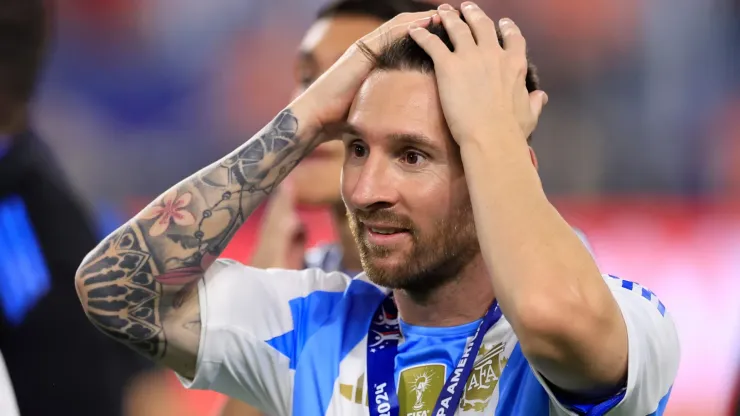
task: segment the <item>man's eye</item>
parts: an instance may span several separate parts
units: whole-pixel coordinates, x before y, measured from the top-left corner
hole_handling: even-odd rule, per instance
[[[353,156],[356,157],[360,158],[365,156],[367,151],[365,147],[358,143],[354,143],[350,145]]]
[[[406,163],[411,165],[415,165],[420,163],[424,161],[424,156],[418,152],[414,151],[408,151],[404,153],[402,158],[404,163]]]

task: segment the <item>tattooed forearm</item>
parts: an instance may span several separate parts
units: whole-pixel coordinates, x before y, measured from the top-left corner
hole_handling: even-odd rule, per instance
[[[83,262],[77,274],[78,293],[92,322],[107,334],[130,345],[139,351],[187,373],[191,372],[194,359],[193,344],[183,340],[178,331],[184,330],[194,336],[196,351],[200,327],[197,305],[197,283],[246,219],[259,204],[315,145],[313,138],[299,131],[298,120],[290,110],[285,110],[257,135],[229,155],[171,188],[125,225],[105,239]],[[193,362],[183,363],[180,359],[186,356]],[[178,328],[171,328],[171,322],[179,322]]]

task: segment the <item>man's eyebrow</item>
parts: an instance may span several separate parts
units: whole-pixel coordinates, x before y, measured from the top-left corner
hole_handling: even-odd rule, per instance
[[[420,147],[428,149],[435,149],[437,146],[432,139],[425,135],[420,133],[393,133],[386,136],[396,147]],[[344,134],[358,137],[362,137],[364,136],[361,130],[349,123],[344,123],[337,126],[339,134]]]
[[[346,134],[359,137],[362,137],[362,134],[360,130],[351,124],[346,122],[340,124],[336,127],[337,129],[337,133],[342,134]]]
[[[419,147],[430,149],[436,148],[436,146],[432,140],[425,135],[417,133],[396,133],[389,135],[389,138],[395,142],[400,146]]]

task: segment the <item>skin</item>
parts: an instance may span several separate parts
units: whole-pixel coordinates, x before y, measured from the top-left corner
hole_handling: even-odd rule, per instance
[[[436,310],[455,311],[459,320],[477,318],[495,296],[519,340],[523,352],[530,363],[558,388],[583,395],[598,395],[621,387],[627,368],[627,334],[620,311],[586,248],[545,197],[525,139],[535,126],[546,97],[541,91],[528,95],[523,85],[526,72],[526,46],[519,30],[509,19],[501,22],[505,48],[498,47],[493,22],[474,4],[465,2],[462,9],[468,25],[448,6],[441,7],[438,18],[433,13],[401,15],[361,40],[375,54],[386,41],[408,34],[434,59],[436,89],[426,88],[427,94],[438,101],[454,142],[459,148],[482,260],[471,259],[451,281],[461,282],[454,297],[429,292],[420,300],[412,289],[396,288],[399,315],[410,324],[419,324],[421,317]],[[287,107],[270,125],[228,156],[181,182],[110,236],[84,260],[76,276],[79,295],[91,321],[112,336],[187,377],[193,377],[200,335],[199,304],[194,288],[241,223],[309,152],[327,138],[321,136],[343,122],[359,91],[373,78],[372,63],[353,45],[330,70]],[[396,163],[382,142],[388,131],[362,131],[369,148],[368,166],[361,166],[342,188],[349,212],[356,216],[360,209],[371,210],[374,204],[360,190],[378,186],[373,182],[386,181],[389,173],[380,173],[375,165]],[[449,198],[449,207],[421,207],[405,200],[400,190],[397,203],[382,202],[374,209],[390,209],[413,218],[420,235],[434,232],[427,227],[447,209],[465,204],[451,189],[455,170],[448,168],[449,178],[439,179],[440,196]],[[393,278],[395,257],[411,251],[407,234],[373,242],[387,245],[389,261],[373,263]],[[455,45],[454,54],[422,26],[441,19]],[[470,302],[486,290],[488,302]],[[413,174],[400,172],[398,179],[411,182]],[[453,321],[427,323],[431,325],[463,323]],[[169,215],[167,226],[156,225]],[[358,122],[353,110],[348,119]],[[401,86],[397,79],[387,83]]]
[[[344,160],[344,146],[339,140],[324,142],[295,168],[293,172],[272,198],[267,210],[262,228],[260,241],[251,261],[252,266],[263,268],[273,267],[277,268],[302,269],[305,250],[305,231],[297,212],[297,205],[330,206],[333,221],[343,253],[342,266],[345,270],[360,270],[361,266],[358,252],[347,223],[344,204],[340,194],[340,175]],[[374,17],[351,15],[339,15],[317,20],[308,30],[299,47],[294,74],[296,86],[293,97],[298,97],[322,74],[329,69],[356,40],[378,28],[384,22]]]
[[[359,270],[361,266],[358,251],[347,223],[344,207],[340,193],[340,176],[345,156],[344,145],[340,140],[323,143],[298,166],[280,187],[269,206],[261,233],[261,238],[251,262],[253,266],[264,268],[270,267],[296,269],[302,268],[305,251],[305,239],[303,225],[298,217],[296,208],[297,204],[327,205],[332,208],[332,216],[343,252],[342,267],[348,270]],[[294,74],[294,80],[297,86],[294,97],[298,96],[322,74],[329,69],[355,41],[380,26],[383,22],[375,17],[338,15],[317,20],[306,33],[299,47]],[[221,411],[221,416],[260,416],[260,412],[249,405],[236,399],[229,399]]]
[[[483,268],[473,220],[469,194],[458,147],[450,136],[436,92],[436,83],[432,76],[413,71],[380,71],[372,74],[363,85],[352,107],[343,139],[348,153],[343,172],[342,193],[348,208],[349,222],[361,253],[364,269],[372,280],[386,287],[397,288],[399,303],[408,297],[416,305],[436,304],[437,308],[426,308],[418,314],[404,313],[404,321],[418,325],[448,326],[472,321],[482,316],[494,296],[484,277],[476,277],[472,272]],[[381,237],[372,234],[370,226],[382,228],[399,227],[412,230]],[[480,287],[472,298],[462,298],[459,293]],[[468,302],[480,305],[480,311],[467,306]],[[470,273],[472,278],[459,278]]]
[[[306,33],[299,47],[294,74],[294,80],[297,87],[293,96],[298,96],[322,74],[331,67],[354,42],[379,27],[383,22],[373,17],[361,16],[340,16],[317,20]],[[322,144],[297,167],[291,177],[294,182],[297,201],[304,204],[323,205],[332,205],[341,204],[339,189],[339,179],[344,159],[344,149],[340,141],[329,141]]]
[[[358,47],[351,47],[322,80],[313,84],[261,131],[225,157],[202,169],[174,186],[150,203],[145,209],[103,240],[82,262],[75,276],[76,288],[85,312],[93,324],[106,334],[153,360],[187,377],[194,377],[201,330],[200,307],[197,295],[197,284],[204,280],[206,272],[246,219],[276,188],[298,163],[329,137],[325,133],[330,126],[343,120],[362,81],[372,69],[372,65]],[[428,24],[437,13],[430,11],[399,16],[362,38],[376,53],[387,40],[406,35],[410,23]]]
[[[509,18],[499,21],[505,45],[499,46],[493,21],[472,2],[464,2],[461,11],[468,25],[447,5],[440,9],[441,19],[455,47],[452,53],[441,41],[423,28],[412,28],[409,35],[433,58],[441,108],[453,138],[458,143],[466,176],[484,268],[480,273],[487,275],[501,309],[518,337],[523,353],[534,367],[557,388],[584,396],[602,397],[619,389],[626,379],[628,344],[626,326],[615,300],[587,250],[567,223],[547,199],[533,163],[526,139],[534,129],[547,97],[542,91],[529,94],[522,87],[526,73],[526,43],[517,26]],[[401,297],[398,304],[401,315],[416,306]]]

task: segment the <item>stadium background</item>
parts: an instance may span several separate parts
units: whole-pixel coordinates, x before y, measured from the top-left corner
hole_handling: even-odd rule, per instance
[[[478,2],[494,16],[511,16],[523,29],[551,100],[534,140],[546,189],[567,218],[589,236],[603,270],[648,285],[675,316],[682,342],[682,362],[667,415],[726,415],[736,381],[740,323],[740,212],[740,89],[737,46],[740,41],[740,8],[735,0],[498,0]],[[292,87],[292,55],[321,0],[66,0],[58,4],[59,36],[41,88],[35,115],[40,132],[50,141],[74,183],[95,208],[104,228],[109,231],[168,186],[235,147],[268,121],[288,101]],[[155,378],[139,388],[166,391],[159,415],[210,415],[223,399],[213,394],[184,392],[171,377]],[[245,261],[249,260],[260,215],[245,226],[225,255]],[[324,211],[302,210],[313,243],[334,238]]]

